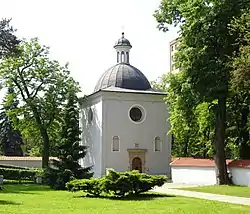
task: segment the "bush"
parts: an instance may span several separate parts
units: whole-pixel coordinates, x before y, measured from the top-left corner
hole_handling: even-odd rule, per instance
[[[67,183],[66,186],[69,191],[82,191],[87,194],[97,196],[101,195],[105,195],[123,197],[127,195],[137,195],[141,193],[146,192],[152,189],[156,186],[162,186],[167,180],[167,176],[154,176],[143,173],[139,173],[138,171],[122,172],[117,172],[113,170],[109,170],[109,174],[102,178],[96,178],[88,179],[74,180]]]
[[[35,181],[23,180],[12,180],[4,179],[3,185],[4,184],[33,184],[34,182]]]
[[[103,191],[103,179],[95,178],[91,178],[89,179],[80,179],[72,180],[72,181],[67,183],[66,186],[67,189],[74,192],[77,191],[81,191],[81,190],[85,193],[90,195],[97,196],[101,195],[101,194]]]
[[[19,169],[23,169],[30,170],[31,168],[19,166],[4,164],[0,164],[0,168],[8,168]]]
[[[38,173],[41,172],[37,169],[28,169],[30,170],[24,169],[6,168],[0,168],[0,175],[3,175],[4,177],[4,179],[15,180],[26,180],[35,181],[36,178]]]

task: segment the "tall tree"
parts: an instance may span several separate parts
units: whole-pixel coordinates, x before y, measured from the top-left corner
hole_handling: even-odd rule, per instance
[[[22,42],[19,46],[18,50],[20,50],[21,54],[17,56],[6,57],[1,61],[0,68],[0,75],[5,81],[4,83],[6,87],[11,86],[20,101],[18,109],[11,110],[7,113],[12,119],[14,123],[21,131],[25,130],[36,131],[39,133],[43,143],[42,152],[42,167],[47,168],[49,161],[49,154],[50,144],[49,131],[54,127],[58,127],[58,124],[61,118],[62,105],[66,98],[66,93],[71,85],[77,85],[73,79],[69,76],[69,72],[67,66],[63,67],[56,61],[49,59],[49,48],[39,44],[37,39],[33,39],[29,42]],[[35,126],[30,127],[30,124],[35,124]],[[18,116],[20,120],[14,119]],[[7,99],[7,103],[12,101]]]
[[[218,184],[224,184],[229,183],[225,159],[225,140],[226,118],[226,105],[227,101],[230,77],[230,72],[232,68],[230,59],[236,54],[239,49],[239,45],[235,44],[238,34],[230,32],[229,26],[234,18],[242,16],[242,9],[249,7],[250,3],[248,0],[195,0],[191,1],[187,0],[162,0],[159,8],[154,15],[159,23],[159,28],[167,32],[169,24],[179,25],[180,29],[180,35],[179,39],[180,43],[179,50],[176,57],[177,65],[186,76],[190,83],[192,88],[199,94],[200,98],[207,102],[217,102],[216,114],[215,137],[215,154],[216,176]]]
[[[10,105],[4,105],[1,112],[0,113],[0,147],[2,147],[2,151],[4,155],[9,156],[23,156],[23,152],[21,146],[23,142],[21,134],[19,130],[14,129],[13,124],[13,123],[7,115],[7,111],[13,109],[17,108],[18,103],[19,102],[15,101]],[[4,104],[8,96],[14,96],[12,88],[8,88],[8,91],[4,102]]]
[[[57,147],[58,157],[59,160],[53,160],[53,168],[49,168],[47,174],[47,181],[49,185],[53,188],[58,189],[66,189],[65,184],[72,179],[77,179],[88,178],[92,175],[89,172],[91,168],[83,168],[80,164],[80,160],[85,157],[87,151],[87,147],[80,144],[80,137],[81,131],[79,127],[79,110],[78,99],[76,95],[76,90],[74,90],[74,86],[72,86],[68,94],[67,104],[66,104],[63,117],[63,122],[61,134],[61,145]]]

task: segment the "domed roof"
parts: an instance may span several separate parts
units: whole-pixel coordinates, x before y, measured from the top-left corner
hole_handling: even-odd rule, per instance
[[[122,36],[116,43],[114,47],[121,46],[127,46],[132,47],[129,41],[129,40],[124,37],[124,33],[123,31]]]
[[[127,89],[140,90],[146,90],[151,89],[151,86],[148,80],[140,70],[129,64],[125,63],[119,63],[109,69],[101,76],[96,85],[94,90],[95,92],[100,90],[111,86],[116,87]]]

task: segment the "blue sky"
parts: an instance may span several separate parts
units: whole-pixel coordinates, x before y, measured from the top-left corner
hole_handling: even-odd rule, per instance
[[[41,44],[50,46],[51,58],[59,60],[62,65],[68,62],[73,77],[79,82],[84,93],[89,95],[93,90],[95,85],[99,77],[103,72],[116,63],[116,54],[113,48],[115,43],[121,36],[121,32],[125,31],[125,37],[130,40],[133,47],[130,54],[130,63],[139,69],[146,75],[149,80],[153,80],[169,70],[169,42],[175,38],[177,34],[175,28],[166,33],[161,32],[156,28],[157,24],[153,16],[153,12],[158,8],[161,0],[57,0],[7,0],[1,2],[0,13],[3,18],[12,18],[12,24],[18,30],[17,35],[22,38],[26,38],[39,37]]]

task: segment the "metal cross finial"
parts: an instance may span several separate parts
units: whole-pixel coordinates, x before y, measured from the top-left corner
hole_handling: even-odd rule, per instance
[[[124,38],[124,25],[122,25],[122,38]]]

